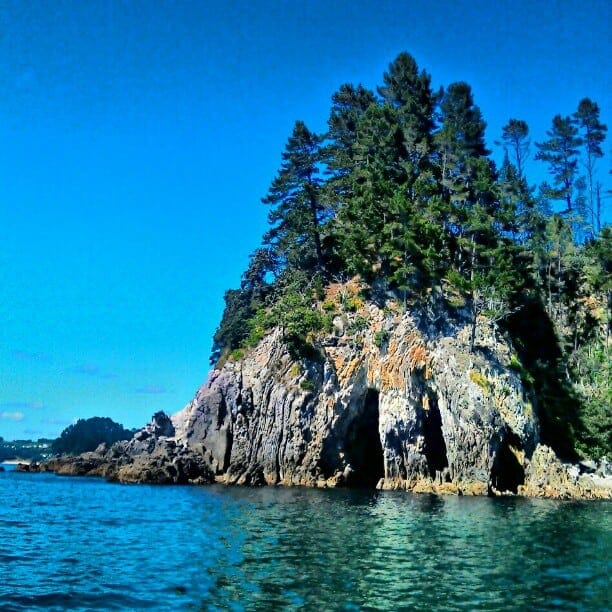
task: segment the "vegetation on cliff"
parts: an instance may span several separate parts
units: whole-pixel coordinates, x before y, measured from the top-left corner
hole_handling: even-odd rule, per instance
[[[434,92],[430,77],[408,53],[401,53],[390,65],[376,94],[360,85],[345,84],[333,95],[327,133],[315,134],[301,121],[296,122],[283,153],[281,166],[262,202],[269,207],[269,229],[244,272],[240,288],[226,291],[224,314],[213,339],[212,364],[239,357],[272,327],[281,327],[286,344],[296,357],[317,358],[317,338],[331,331],[338,304],[324,300],[326,286],[358,276],[364,289],[360,294],[341,296],[342,309],[356,309],[356,301],[393,296],[400,308],[442,300],[448,310],[470,318],[472,329],[470,350],[476,351],[476,329],[480,316],[491,318],[516,349],[515,367],[538,400],[542,440],[563,456],[609,454],[612,450],[612,385],[610,343],[612,300],[612,228],[604,223],[603,192],[596,173],[607,129],[599,120],[599,106],[585,97],[571,116],[555,116],[544,141],[535,143],[535,158],[546,165],[551,178],[536,189],[525,174],[525,162],[531,152],[529,127],[524,121],[510,117],[500,137],[506,155],[500,168],[491,160],[485,141],[485,122],[468,83],[458,82]]]

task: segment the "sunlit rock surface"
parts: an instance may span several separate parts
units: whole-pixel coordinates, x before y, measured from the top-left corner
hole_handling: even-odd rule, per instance
[[[540,445],[537,409],[512,364],[513,350],[484,316],[477,321],[474,349],[470,351],[471,326],[467,316],[450,316],[442,309],[403,309],[391,300],[382,306],[366,301],[353,312],[343,312],[334,319],[334,333],[312,339],[317,353],[307,358],[292,358],[284,343],[280,329],[273,331],[237,361],[228,361],[211,372],[191,403],[169,418],[161,412],[131,440],[60,465],[57,471],[81,473],[92,464],[91,472],[124,482],[217,482],[251,485],[357,486],[459,494],[515,494],[564,498],[611,497],[610,479],[579,475],[573,467],[562,464],[550,449]]]

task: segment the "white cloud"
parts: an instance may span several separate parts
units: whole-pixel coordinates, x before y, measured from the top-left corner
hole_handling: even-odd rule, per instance
[[[32,409],[39,410],[45,407],[42,402],[33,402],[14,401],[10,402],[4,402],[0,403],[0,409],[7,411],[18,411],[20,412],[24,410],[27,411]]]
[[[5,420],[19,421],[23,420],[24,416],[24,414],[25,413],[17,411],[13,412],[4,411],[0,413],[0,419]]]
[[[137,389],[136,390],[137,393],[146,394],[163,394],[167,392],[166,388],[162,386],[154,385],[148,385]]]

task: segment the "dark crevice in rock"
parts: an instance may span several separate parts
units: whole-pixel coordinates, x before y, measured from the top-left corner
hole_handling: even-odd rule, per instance
[[[424,452],[430,477],[435,478],[437,473],[442,471],[448,467],[448,462],[446,445],[443,437],[441,416],[435,395],[431,394],[428,396],[429,402],[429,409],[424,411],[423,422],[424,448]]]
[[[379,431],[379,402],[378,391],[369,388],[364,399],[363,408],[348,426],[344,446],[346,459],[351,468],[346,480],[346,486],[352,487],[375,488],[379,480],[384,477],[384,462],[383,451]]]
[[[517,493],[519,486],[525,484],[525,473],[523,468],[516,456],[511,447],[520,450],[521,447],[519,438],[511,431],[507,431],[496,455],[491,474],[491,485],[494,490],[500,493],[508,492]]]
[[[217,414],[216,425],[217,429],[220,429],[227,415],[228,410],[227,409],[227,405],[226,400],[224,395],[222,395],[218,405],[218,410]]]
[[[223,461],[222,471],[226,471],[230,465],[231,456],[233,441],[233,436],[232,432],[228,430],[226,434],[226,440],[227,440]]]

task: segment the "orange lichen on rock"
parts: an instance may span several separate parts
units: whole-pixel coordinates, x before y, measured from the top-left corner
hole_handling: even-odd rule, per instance
[[[429,359],[427,353],[425,346],[421,343],[418,343],[411,346],[408,350],[407,356],[408,358],[410,369],[412,370],[425,367]]]

